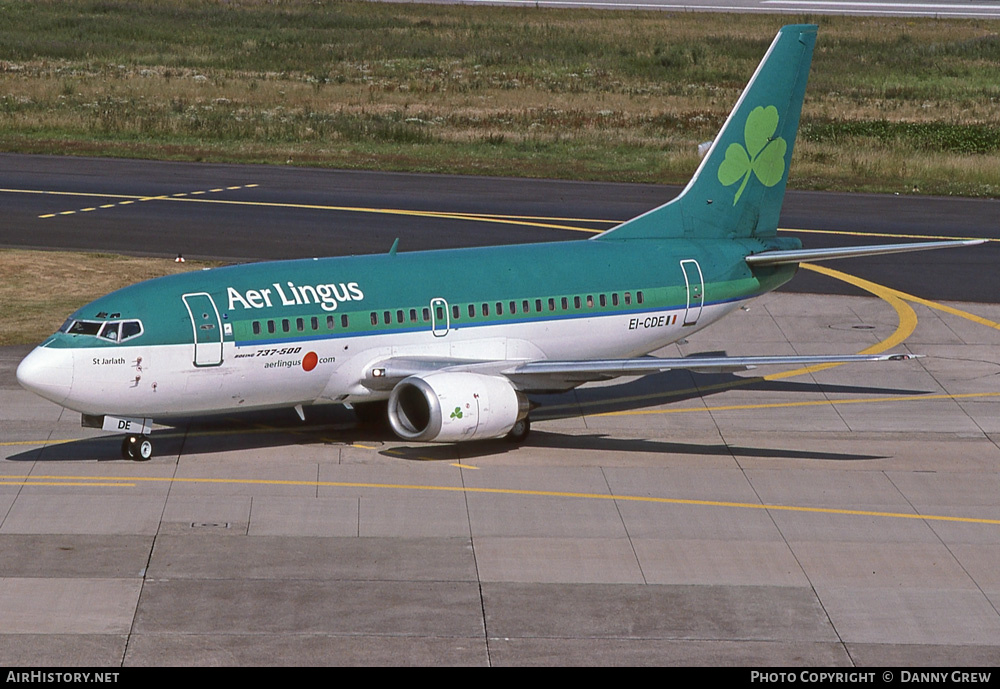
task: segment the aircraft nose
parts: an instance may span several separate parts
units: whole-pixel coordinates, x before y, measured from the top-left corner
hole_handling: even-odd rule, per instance
[[[73,359],[71,350],[37,347],[22,360],[16,371],[16,378],[22,387],[42,397],[61,405],[71,393],[73,377]]]

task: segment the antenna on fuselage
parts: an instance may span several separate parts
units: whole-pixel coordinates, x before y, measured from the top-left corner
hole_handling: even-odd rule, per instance
[[[400,239],[397,237],[394,241],[389,251],[389,256],[394,256],[396,255]]]

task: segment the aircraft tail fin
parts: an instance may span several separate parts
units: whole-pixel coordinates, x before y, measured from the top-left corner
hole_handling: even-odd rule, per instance
[[[593,238],[601,241],[639,238],[728,238],[771,237],[775,235],[803,101],[817,30],[816,25],[789,25],[780,30],[693,177],[679,196],[670,202],[624,223]]]

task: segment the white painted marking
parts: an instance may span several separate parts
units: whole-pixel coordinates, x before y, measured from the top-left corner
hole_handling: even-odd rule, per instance
[[[978,10],[995,11],[1000,10],[1000,5],[976,4],[961,5],[957,4],[946,4],[890,2],[864,2],[840,0],[761,0],[763,4],[804,5],[810,6],[821,5],[825,6],[846,7],[890,8],[911,9],[942,10]]]
[[[532,6],[551,6],[678,11],[706,11],[759,12],[790,12],[809,8],[834,14],[845,14],[889,16],[927,16],[1000,17],[1000,5],[979,4],[973,5],[876,2],[850,2],[843,0],[759,0],[759,5],[754,5],[752,0],[745,3],[721,4],[666,3],[656,2],[641,3],[582,0],[463,0],[469,4]]]

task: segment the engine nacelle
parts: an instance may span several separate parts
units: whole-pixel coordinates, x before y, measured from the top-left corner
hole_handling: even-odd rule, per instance
[[[408,377],[395,386],[388,401],[388,418],[395,433],[405,440],[453,442],[499,437],[508,433],[517,421],[528,414],[528,400],[506,378],[466,372],[433,372]]]

